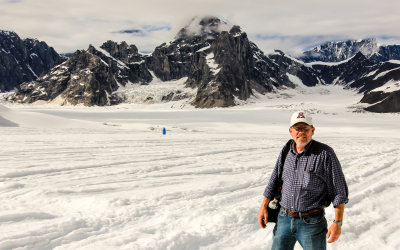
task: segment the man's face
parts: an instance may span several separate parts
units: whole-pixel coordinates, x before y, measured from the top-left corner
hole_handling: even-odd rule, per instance
[[[314,133],[315,129],[315,128],[305,123],[301,122],[300,123],[296,123],[296,124],[289,128],[289,131],[294,140],[295,141],[297,146],[304,147],[310,142]]]

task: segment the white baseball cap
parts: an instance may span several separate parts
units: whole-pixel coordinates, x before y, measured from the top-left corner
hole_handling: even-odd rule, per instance
[[[290,127],[296,124],[297,123],[302,122],[307,124],[311,126],[313,126],[312,118],[310,114],[304,111],[298,111],[294,113],[293,113],[291,117],[290,123]]]

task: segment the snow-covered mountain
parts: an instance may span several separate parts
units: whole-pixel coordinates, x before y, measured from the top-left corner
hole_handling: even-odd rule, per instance
[[[22,40],[15,32],[0,30],[0,91],[8,91],[17,87],[23,82],[35,80],[40,76],[56,65],[57,65],[66,60],[58,54],[53,48],[48,46],[45,42],[30,38]]]
[[[349,59],[354,56],[359,52],[360,52],[365,56],[371,61],[376,63],[391,60],[400,60],[400,45],[387,45],[389,46],[378,45],[378,44],[375,38],[367,38],[369,39],[356,40],[352,40],[336,42],[328,42],[312,49],[304,52],[304,54],[297,58],[305,62],[314,62],[318,61],[325,62],[338,62]]]
[[[289,59],[281,52],[267,56],[253,43],[249,40],[246,33],[242,31],[240,27],[235,25],[231,26],[214,17],[209,17],[198,20],[197,26],[192,22],[178,33],[175,40],[157,47],[152,55],[150,67],[158,77],[164,80],[176,79],[187,76],[186,85],[198,89],[197,93],[192,103],[197,107],[223,107],[235,105],[236,100],[246,100],[256,91],[262,93],[270,92],[279,87],[285,86],[294,87],[287,74],[289,72],[299,77],[307,77],[312,74],[309,69],[294,61]],[[314,85],[318,82],[314,79]]]
[[[392,60],[385,62],[374,64],[359,51],[355,56],[347,60],[337,63],[311,63],[307,65],[311,66],[316,72],[316,73],[324,84],[333,84],[342,85],[346,88],[358,89],[359,92],[364,94],[364,97],[359,101],[362,103],[368,104],[365,110],[375,112],[400,112],[399,83],[400,85],[400,61]]]
[[[10,101],[28,103],[42,101],[76,105],[110,105],[125,102],[134,102],[139,101],[148,103],[174,101],[184,99],[192,105],[202,108],[234,106],[259,93],[278,92],[283,88],[295,88],[299,85],[310,86],[336,84],[348,88],[355,88],[367,96],[360,101],[375,107],[366,107],[367,110],[377,112],[400,112],[396,95],[387,94],[396,88],[391,87],[381,94],[379,88],[398,83],[400,76],[398,61],[391,60],[377,63],[373,59],[382,48],[377,46],[374,39],[370,39],[345,43],[331,43],[320,47],[319,52],[325,55],[327,60],[333,61],[338,60],[343,61],[326,63],[322,62],[305,63],[278,50],[273,53],[266,55],[252,42],[248,39],[247,35],[239,26],[229,24],[215,17],[194,18],[190,23],[179,31],[174,40],[156,47],[152,55],[141,55],[135,45],[129,45],[125,42],[119,43],[108,41],[98,48],[91,46],[86,50],[77,51],[64,63],[54,68],[47,74],[34,81],[22,84],[13,96],[8,97]],[[396,56],[396,47],[392,47],[387,55]],[[149,89],[162,91],[159,93],[150,93]],[[379,95],[373,92],[377,87]]]
[[[53,102],[56,98],[59,103],[65,104],[106,105],[118,103],[127,99],[123,92],[116,89],[125,87],[129,84],[147,84],[156,78],[166,81],[187,78],[185,85],[189,88],[197,89],[197,93],[192,98],[190,102],[197,107],[225,107],[235,105],[238,100],[246,100],[255,92],[266,93],[283,86],[295,87],[289,76],[302,79],[309,85],[316,85],[319,81],[310,68],[288,57],[281,51],[267,56],[253,43],[248,38],[246,33],[241,30],[239,26],[229,25],[214,16],[200,19],[195,19],[178,33],[175,40],[158,46],[151,55],[140,55],[134,45],[129,46],[125,43],[118,44],[109,40],[97,49],[90,45],[87,51],[78,51],[66,62],[53,69],[46,75],[33,82],[24,83],[10,100],[14,101],[31,103],[40,100]],[[170,92],[163,100],[169,100],[178,98],[179,93]]]

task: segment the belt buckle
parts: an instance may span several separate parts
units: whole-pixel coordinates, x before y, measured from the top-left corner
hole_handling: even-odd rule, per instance
[[[299,217],[299,213],[297,212],[293,212],[295,213],[290,212],[288,209],[284,208],[285,211],[290,217],[297,218]]]
[[[317,208],[313,209],[312,209],[306,212],[302,213],[301,217],[305,216],[318,212],[322,210],[323,209]]]

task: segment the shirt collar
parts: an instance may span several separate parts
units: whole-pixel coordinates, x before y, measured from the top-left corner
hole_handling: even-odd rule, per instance
[[[297,153],[294,149],[294,148],[296,144],[294,140],[292,141],[290,149],[291,152],[296,155],[302,155],[306,153],[309,149],[310,148],[313,141],[313,139],[311,139],[311,141],[307,144],[305,148],[301,153]]]

